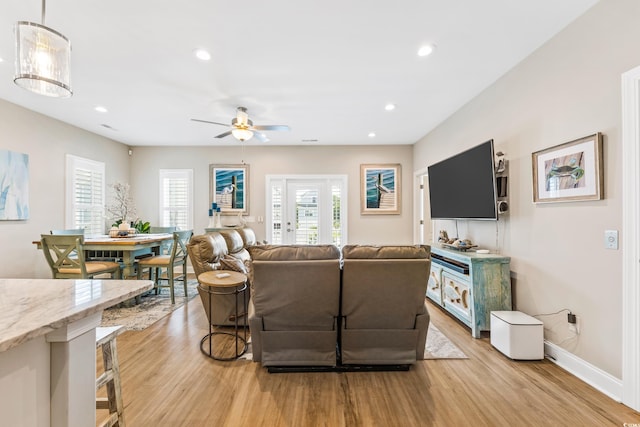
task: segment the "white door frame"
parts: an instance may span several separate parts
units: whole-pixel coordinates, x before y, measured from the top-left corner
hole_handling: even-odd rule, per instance
[[[427,191],[427,173],[428,169],[425,167],[414,172],[414,204],[413,202],[414,212],[413,218],[414,222],[414,244],[429,244],[432,242],[425,242],[425,227],[432,227],[431,220],[427,221],[425,212],[427,208],[424,203],[425,199],[424,191]]]
[[[622,74],[622,175],[623,230],[621,242],[623,262],[622,341],[622,380],[623,386],[622,403],[640,412],[640,226],[639,222],[640,212],[640,66]]]

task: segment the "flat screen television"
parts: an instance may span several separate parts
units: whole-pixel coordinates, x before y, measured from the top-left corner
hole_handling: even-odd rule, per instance
[[[481,144],[428,167],[428,177],[431,219],[498,220],[498,216],[496,200],[496,181],[494,163],[494,154],[493,139]]]

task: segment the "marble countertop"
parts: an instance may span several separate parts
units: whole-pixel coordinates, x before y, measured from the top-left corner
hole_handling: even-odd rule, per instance
[[[153,282],[148,280],[104,280],[22,279],[0,279],[0,352],[8,350],[34,338],[44,335],[67,324],[99,312],[107,308],[153,288]]]

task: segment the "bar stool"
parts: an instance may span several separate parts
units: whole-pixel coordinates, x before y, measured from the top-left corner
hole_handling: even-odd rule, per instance
[[[109,409],[109,417],[99,425],[102,426],[112,426],[125,427],[124,414],[124,408],[122,399],[120,378],[116,344],[116,336],[125,331],[123,326],[114,326],[112,327],[96,327],[96,347],[101,347],[104,368],[104,372],[96,379],[96,391],[101,387],[106,386],[107,394],[107,398],[96,398],[96,409]]]

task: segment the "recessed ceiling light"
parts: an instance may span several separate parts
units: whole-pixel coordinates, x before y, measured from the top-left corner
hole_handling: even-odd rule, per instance
[[[377,135],[373,132],[370,132],[368,135],[368,137],[373,138]]]
[[[207,50],[199,48],[194,50],[194,55],[199,59],[203,61],[208,61],[211,59],[211,55]]]
[[[108,110],[106,107],[98,105],[99,106],[94,107],[94,110],[101,113],[105,113],[109,111]]]
[[[386,105],[385,106],[385,110],[387,111],[391,111],[395,109],[397,107],[394,104],[390,103]]]
[[[435,49],[435,45],[431,44],[427,44],[419,48],[418,53],[417,51],[418,56],[422,57],[430,55],[434,50]]]
[[[0,63],[4,61],[4,60],[1,56],[0,59]]]

